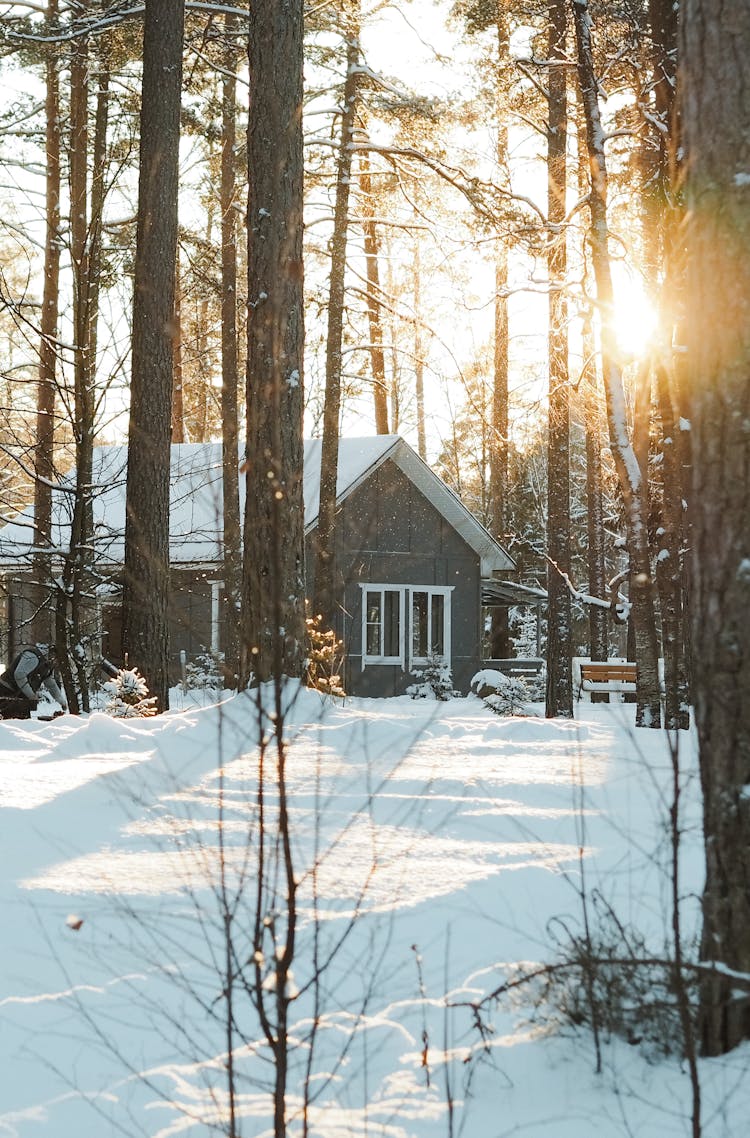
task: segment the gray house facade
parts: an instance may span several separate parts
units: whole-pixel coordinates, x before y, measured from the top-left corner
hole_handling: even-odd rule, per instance
[[[514,563],[477,523],[460,502],[400,439],[359,485],[340,498],[336,536],[335,563],[336,582],[342,599],[331,623],[345,650],[344,684],[349,693],[368,696],[400,694],[414,681],[414,673],[426,665],[430,657],[439,656],[450,665],[455,687],[465,693],[480,664],[482,633],[482,577],[511,570]]]
[[[328,622],[344,645],[344,690],[355,696],[391,696],[403,693],[431,657],[438,657],[451,668],[454,686],[465,693],[481,661],[483,588],[513,571],[513,560],[404,440],[395,435],[341,440],[337,486],[338,507],[333,571],[338,600]],[[170,546],[172,580],[170,626],[173,679],[179,679],[180,658],[223,649],[222,587],[221,444],[185,444],[172,447]],[[105,656],[121,664],[121,593],[127,452],[125,447],[102,447],[95,454],[95,561],[98,577],[95,636]],[[30,509],[0,531],[0,560],[6,603],[8,653],[29,640],[26,630],[31,614],[31,543],[34,516]],[[312,574],[320,468],[320,440],[305,443],[304,490],[308,574]],[[56,494],[53,542],[63,548],[69,528],[69,493]],[[308,596],[314,584],[308,575]]]

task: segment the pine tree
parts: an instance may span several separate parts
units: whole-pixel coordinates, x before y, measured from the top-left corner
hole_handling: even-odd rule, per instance
[[[303,456],[302,420],[303,402],[303,346],[302,181],[302,6],[300,0],[258,0],[250,13],[250,117],[248,125],[249,198],[247,222],[248,238],[247,481],[243,561],[243,625],[248,671],[258,680],[302,675],[305,658]]]
[[[184,0],[146,0],[144,23],[139,193],[133,314],[132,368],[123,605],[124,645],[130,662],[144,674],[161,710],[168,706],[169,489],[170,485],[171,420],[180,117],[184,20]]]
[[[750,465],[747,461],[750,402],[750,173],[746,144],[750,133],[750,10],[744,0],[727,0],[720,9],[706,0],[687,0],[681,7],[682,112],[687,174],[687,360],[693,441],[691,592],[695,705],[704,805],[706,876],[703,898],[702,958],[718,967],[702,984],[700,1026],[704,1051],[714,1056],[750,1038],[750,1005],[745,987],[750,967],[750,739]],[[732,28],[732,52],[727,51],[727,26]]]

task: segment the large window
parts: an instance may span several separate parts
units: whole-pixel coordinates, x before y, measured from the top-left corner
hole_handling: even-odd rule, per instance
[[[368,586],[365,593],[365,611],[364,648],[363,657],[367,662],[394,663],[403,664],[403,648],[401,632],[403,623],[404,595],[403,590],[379,586],[372,587]]]
[[[424,663],[430,656],[438,655],[450,664],[450,604],[451,588],[438,586],[396,586],[368,584],[363,586],[362,667],[371,664],[397,663],[405,670]]]
[[[414,590],[411,594],[411,611],[412,615],[411,638],[411,660],[423,661],[433,655],[445,655],[445,594],[428,590]]]

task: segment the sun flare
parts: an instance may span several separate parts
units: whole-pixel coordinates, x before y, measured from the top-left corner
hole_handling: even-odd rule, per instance
[[[614,328],[618,346],[620,350],[630,356],[638,357],[644,355],[652,343],[657,327],[657,313],[654,304],[647,296],[640,282],[630,274],[622,274],[615,282],[615,303]]]

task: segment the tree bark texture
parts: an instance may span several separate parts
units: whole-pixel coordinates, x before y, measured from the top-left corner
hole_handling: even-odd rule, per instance
[[[87,36],[81,35],[72,41],[70,60],[70,131],[69,140],[70,248],[73,290],[73,433],[75,444],[75,490],[72,500],[69,548],[65,555],[62,574],[62,586],[57,595],[57,627],[63,637],[65,650],[61,655],[61,670],[72,713],[88,709],[88,685],[83,662],[82,646],[85,641],[85,594],[87,590],[93,529],[92,476],[93,448],[93,394],[91,378],[89,303],[90,299],[88,189],[89,137],[89,54]],[[74,11],[76,17],[82,14],[80,10]]]
[[[691,590],[695,707],[704,803],[706,879],[703,897],[702,957],[726,969],[750,972],[750,650],[750,9],[744,0],[685,0],[680,14],[681,102],[687,173],[687,361],[693,442]],[[718,972],[702,986],[700,1026],[703,1049],[708,1054],[723,1053],[750,1036],[750,1003],[729,975]]]
[[[54,440],[59,309],[61,164],[60,157],[59,49],[51,42],[46,47],[45,141],[46,161],[44,274],[40,335],[35,452],[34,515],[34,543],[42,551],[51,541],[52,484],[54,479]],[[35,618],[32,634],[35,640],[46,641],[52,637],[52,617],[49,609],[52,574],[50,557],[45,551],[35,556],[34,564],[35,596]],[[58,0],[49,0],[47,10],[47,27],[53,29],[57,20]]]
[[[413,345],[417,442],[417,451],[422,460],[427,462],[424,375],[425,371],[424,360],[424,349],[422,337],[422,273],[420,235],[416,232],[414,240],[413,275]]]
[[[342,374],[342,347],[352,154],[353,134],[356,110],[358,77],[357,65],[360,58],[358,4],[344,22],[344,32],[346,39],[346,69],[341,114],[330,272],[326,353],[326,377],[324,403],[320,482],[320,504],[316,538],[316,555],[314,585],[314,613],[322,617],[324,624],[330,625],[334,618],[334,608],[339,590],[333,577],[335,561],[334,555],[337,475],[339,444]]]
[[[248,660],[246,668],[258,680],[302,673],[305,659],[303,453],[303,273],[302,250],[302,47],[303,13],[301,0],[258,0],[251,9],[249,36],[250,109],[248,133],[249,192],[248,217],[247,485],[243,561],[243,628]]]
[[[603,474],[601,448],[602,426],[601,401],[595,357],[595,340],[590,316],[585,316],[583,331],[584,371],[582,382],[586,459],[587,543],[588,582],[590,595],[604,598],[607,590],[605,566],[604,539]],[[592,661],[605,661],[608,655],[607,611],[597,605],[589,605],[588,610],[589,632],[589,653]],[[591,692],[591,702],[608,702],[608,694]]]
[[[380,242],[376,223],[372,184],[368,154],[360,155],[360,189],[362,204],[362,223],[367,279],[367,306],[370,341],[370,355],[373,380],[373,392],[376,434],[388,434],[388,399],[381,313],[382,290],[380,283]]]
[[[496,241],[492,402],[489,461],[490,530],[500,542],[505,540],[509,469],[509,367],[508,284],[508,245],[505,235],[499,235]],[[495,95],[497,112],[496,158],[500,182],[506,190],[510,190],[508,145],[507,102],[509,93],[510,43],[508,14],[504,3],[498,3],[496,12],[497,80]],[[491,657],[498,659],[509,657],[511,650],[508,606],[493,607],[491,612],[489,652]]]
[[[75,493],[72,501],[71,538],[62,573],[63,588],[57,599],[65,611],[58,627],[65,629],[67,651],[60,655],[71,710],[89,710],[88,644],[98,633],[98,621],[93,599],[93,454],[96,412],[96,363],[100,286],[102,229],[109,109],[109,73],[103,44],[95,71],[97,83],[93,138],[89,126],[92,56],[88,39],[83,36],[72,44],[70,71],[70,150],[69,165],[71,216],[70,236],[73,294],[74,351],[73,356],[74,385]]]
[[[681,430],[672,399],[672,388],[665,366],[657,361],[655,379],[661,454],[661,523],[656,534],[655,557],[657,582],[660,600],[665,697],[665,725],[669,730],[688,729],[690,724],[686,633],[687,619],[683,564],[684,506],[680,449]]]
[[[567,124],[566,34],[567,24],[565,0],[551,0],[548,9],[549,28],[548,125],[547,145],[548,165],[548,226],[547,230],[549,391],[548,400],[548,509],[547,540],[549,563],[547,578],[548,603],[546,716],[573,718],[571,599],[568,584],[570,569],[570,465],[567,309],[565,292],[567,265],[565,216],[566,212]]]
[[[237,293],[236,156],[236,82],[238,21],[235,15],[227,14],[224,23],[226,41],[222,87],[221,216],[222,277],[221,326],[222,387],[221,392],[222,423],[224,611],[225,683],[236,687],[240,671],[241,567],[241,536],[238,463],[239,459]]]
[[[689,497],[689,487],[685,484],[684,435],[680,428],[680,407],[684,400],[680,358],[673,352],[673,333],[677,318],[684,266],[679,229],[682,219],[678,164],[679,122],[675,106],[677,31],[677,7],[671,0],[649,0],[648,17],[652,48],[649,118],[641,144],[642,210],[646,278],[653,283],[653,300],[659,312],[658,333],[653,352],[653,381],[661,463],[658,469],[661,493],[651,496],[660,503],[652,541],[661,616],[665,701],[665,726],[669,729],[689,728],[689,694],[688,690],[686,580],[684,561],[685,529],[685,503]]]
[[[661,725],[661,711],[653,583],[641,471],[628,433],[625,398],[612,321],[614,298],[609,250],[609,231],[607,217],[607,176],[603,132],[598,101],[598,87],[593,64],[590,17],[587,0],[574,0],[572,5],[576,32],[579,83],[585,120],[591,183],[589,200],[591,222],[589,238],[601,320],[602,365],[610,443],[625,506],[628,547],[631,564],[631,619],[633,623],[638,667],[636,722],[638,726],[655,728]]]
[[[176,252],[175,281],[173,353],[172,376],[171,439],[173,444],[182,444],[188,441],[185,424],[184,376],[183,357],[182,302],[182,279],[179,246]]]
[[[139,188],[134,293],[131,396],[126,509],[124,597],[124,645],[130,665],[139,668],[162,710],[168,706],[169,496],[170,481],[171,418],[177,218],[184,0],[146,0],[144,23]]]

